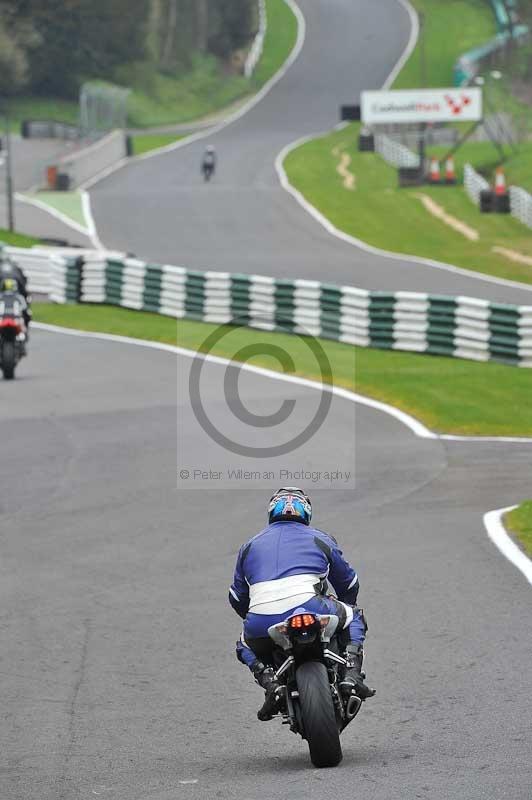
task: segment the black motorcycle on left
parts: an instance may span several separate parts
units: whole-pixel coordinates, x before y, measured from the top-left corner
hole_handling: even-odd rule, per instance
[[[5,291],[0,294],[0,366],[5,380],[12,380],[15,376],[15,370],[18,363],[27,353],[26,349],[27,341],[27,329],[24,318],[24,313],[27,307],[27,303],[22,295],[14,291]]]

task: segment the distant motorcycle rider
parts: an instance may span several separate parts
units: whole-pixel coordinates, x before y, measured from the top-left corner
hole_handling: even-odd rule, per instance
[[[312,508],[310,500],[303,490],[295,487],[283,487],[273,495],[268,506],[269,525],[245,544],[239,551],[232,585],[229,592],[229,602],[238,615],[244,619],[243,632],[236,649],[238,660],[249,667],[257,682],[266,692],[265,701],[258,713],[259,720],[269,720],[278,709],[277,691],[280,685],[271,666],[272,641],[268,635],[268,627],[283,621],[300,606],[316,613],[337,615],[341,621],[339,642],[348,663],[339,686],[345,703],[353,693],[364,700],[374,695],[376,691],[365,685],[362,672],[363,646],[367,629],[363,611],[355,606],[359,588],[358,576],[343,556],[336,541],[332,536],[310,526]]]
[[[30,305],[31,297],[28,292],[26,276],[21,268],[8,258],[2,257],[0,261],[0,292],[13,291],[22,296],[25,300],[23,313],[26,328],[28,331],[32,316]]]
[[[217,161],[217,157],[215,149],[212,145],[208,145],[205,150],[202,161],[202,171],[206,180],[207,180],[215,173],[216,169]]]

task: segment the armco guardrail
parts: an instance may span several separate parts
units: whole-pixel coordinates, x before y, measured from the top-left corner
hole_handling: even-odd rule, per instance
[[[81,139],[83,135],[81,130],[78,126],[52,120],[24,120],[21,124],[21,132],[22,138],[56,138],[64,140],[77,140]]]
[[[532,306],[515,306],[492,303],[470,297],[452,297],[406,292],[378,292],[305,280],[281,280],[265,276],[195,271],[176,266],[157,266],[116,254],[87,252],[77,259],[60,253],[50,254],[50,298],[57,302],[104,303],[132,309],[149,311],[176,318],[185,318],[218,324],[236,324],[263,330],[318,336],[358,346],[409,351],[484,361],[492,360],[532,368]]]
[[[497,35],[488,42],[465,53],[458,59],[454,67],[453,74],[454,86],[464,86],[471,83],[482,67],[491,63],[496,58],[498,53],[508,47],[512,40],[519,40],[525,38],[529,32],[528,27],[518,23],[515,5],[507,0],[489,0],[494,12],[498,30]]]

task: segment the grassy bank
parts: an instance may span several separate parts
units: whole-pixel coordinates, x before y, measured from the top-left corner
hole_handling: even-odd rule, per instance
[[[409,60],[394,83],[393,89],[406,89],[424,86],[431,87],[451,86],[453,82],[453,68],[458,58],[473,48],[486,43],[497,34],[497,26],[491,3],[487,0],[410,0],[420,16],[420,35],[416,46]],[[515,58],[501,58],[498,68],[503,71],[499,80],[493,80],[490,74],[491,67],[486,67],[484,91],[487,114],[502,113],[511,117],[519,139],[524,142],[532,131],[532,107],[517,97],[513,83],[517,76]],[[526,185],[513,177],[511,181],[519,185]]]
[[[505,523],[508,529],[515,537],[527,554],[532,556],[532,499],[520,505],[517,509],[507,514],[505,518]]]
[[[133,145],[133,155],[140,155],[155,149],[158,149],[166,146],[184,137],[171,134],[137,134],[132,137]]]
[[[285,160],[285,168],[291,183],[338,228],[379,248],[396,252],[421,256],[509,279],[532,283],[532,266],[517,264],[494,252],[492,248],[497,246],[515,250],[532,257],[532,237],[528,228],[507,215],[481,215],[461,187],[423,187],[411,189],[398,189],[397,172],[374,153],[360,153],[357,149],[359,125],[353,124],[346,128],[310,142],[294,150]],[[480,237],[478,241],[470,241],[428,212],[419,198],[420,194],[426,195],[444,207],[445,211],[477,231]],[[355,191],[347,190],[336,170],[339,160],[334,148],[351,155],[352,161],[349,168],[356,178]]]
[[[254,75],[249,80],[239,74],[231,74],[214,57],[198,56],[190,70],[186,74],[172,75],[159,73],[149,64],[136,65],[134,71],[124,71],[121,82],[133,89],[128,101],[128,123],[131,127],[146,128],[190,121],[207,116],[254,92],[270,79],[287,58],[295,43],[297,34],[297,21],[292,11],[283,0],[267,0],[268,26],[263,55]],[[78,119],[78,103],[50,98],[28,96],[10,100],[10,113],[14,126],[18,127],[21,120],[27,118],[59,120],[76,124]]]
[[[19,247],[31,247],[39,243],[39,240],[33,237],[24,234],[14,233],[4,229],[0,229],[0,245],[7,245]]]
[[[508,145],[504,145],[504,160],[499,151],[492,142],[477,142],[465,143],[458,151],[455,156],[455,163],[461,180],[464,163],[469,163],[491,183],[493,183],[495,170],[500,164],[504,167],[507,183],[523,187],[532,193],[532,140],[520,143],[516,152],[512,151]],[[427,152],[429,156],[434,155],[439,158],[444,158],[450,147],[437,146],[439,147],[429,147]]]
[[[532,371],[491,363],[483,364],[452,359],[405,353],[365,349],[326,340],[320,340],[330,362],[336,384],[391,404],[415,416],[435,431],[462,434],[532,436],[532,405],[529,401],[532,385]],[[104,332],[179,345],[194,350],[201,350],[206,337],[220,326],[188,321],[178,321],[148,313],[103,306],[57,306],[49,304],[34,304],[35,320],[68,327]],[[293,357],[297,374],[319,380],[319,369],[301,337],[224,327],[228,334],[215,346],[214,353],[231,358],[238,349],[249,343],[276,343]],[[258,355],[253,359],[254,363],[270,368],[278,366],[270,357]]]
[[[252,78],[252,82],[257,89],[263,86],[281,67],[292,50],[296,42],[298,29],[296,18],[286,4],[285,0],[267,0],[267,31],[264,44],[263,54]]]
[[[428,87],[443,87],[452,85],[453,67],[458,57],[472,48],[485,43],[497,33],[494,15],[489,2],[483,0],[411,0],[412,4],[422,17],[422,23],[418,43],[410,58],[393,85],[394,89],[418,88],[424,84]]]

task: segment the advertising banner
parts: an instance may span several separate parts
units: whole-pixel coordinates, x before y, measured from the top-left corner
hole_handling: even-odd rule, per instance
[[[427,123],[461,121],[478,121],[482,119],[482,91],[478,88],[451,89],[431,89],[384,91],[363,91],[361,97],[361,114],[362,122],[367,125],[413,123]]]

